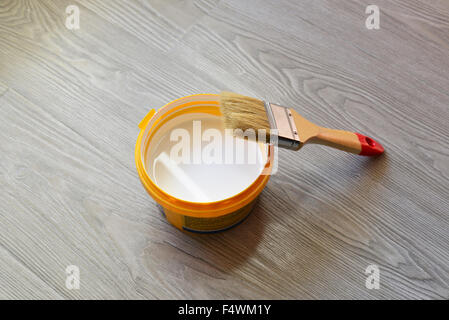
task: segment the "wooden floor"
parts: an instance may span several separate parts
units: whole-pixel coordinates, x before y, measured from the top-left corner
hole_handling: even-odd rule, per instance
[[[144,299],[186,298],[359,299],[449,298],[449,2],[445,0],[376,0],[380,10],[380,30],[368,30],[365,26],[367,0],[326,1],[322,0],[152,0],[148,1],[90,0],[33,1],[1,0],[0,5],[0,298],[71,298]],[[176,98],[195,93],[218,93],[222,88],[288,105],[320,125],[357,131],[377,138],[388,150],[384,156],[372,160],[317,146],[309,146],[298,152],[281,152],[280,171],[271,178],[252,215],[242,225],[224,233],[204,236],[184,234],[167,223],[156,204],[143,189],[135,169],[134,147],[138,132],[137,124],[151,108],[159,107]],[[65,27],[66,7],[72,4],[80,6],[80,30],[70,30]],[[80,268],[80,290],[66,289],[66,266],[75,265]],[[365,269],[374,263],[380,269],[380,289],[367,289]]]

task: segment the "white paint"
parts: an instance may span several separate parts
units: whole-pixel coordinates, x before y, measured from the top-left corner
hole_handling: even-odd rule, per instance
[[[242,149],[236,149],[240,144],[236,140],[242,140],[226,134],[221,121],[219,117],[206,114],[186,114],[175,118],[163,125],[155,134],[150,143],[146,164],[146,171],[154,182],[165,192],[179,199],[195,202],[211,202],[226,199],[239,193],[251,185],[261,173],[266,161],[264,147],[260,147],[255,141],[244,141]],[[189,139],[187,157],[192,161],[176,161],[168,156],[175,146],[179,151],[179,141],[170,141],[170,137],[175,129],[177,133],[173,136],[180,137],[185,141],[187,132]],[[210,155],[211,150],[217,150],[221,148],[219,155],[223,161],[218,161],[217,155]],[[194,121],[201,120],[201,129],[194,125]],[[193,136],[202,137],[201,143],[196,142]],[[215,132],[212,140],[210,132]],[[256,153],[256,161],[251,161]],[[185,156],[178,158],[186,160]],[[221,132],[220,137],[215,133]],[[212,156],[213,161],[207,157]],[[241,162],[235,162],[236,158]],[[243,151],[244,155],[239,154]],[[241,161],[242,157],[245,161]]]
[[[197,201],[210,201],[210,200],[206,193],[202,191],[201,187],[197,185],[194,179],[188,175],[180,167],[177,163],[170,158],[166,152],[162,152],[153,162],[153,175],[159,183],[165,186],[168,191],[172,194],[184,195],[186,198],[193,199]]]

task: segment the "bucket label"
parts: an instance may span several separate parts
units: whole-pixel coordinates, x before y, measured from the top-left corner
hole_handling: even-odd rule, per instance
[[[203,233],[207,233],[214,232],[223,231],[232,227],[244,220],[248,215],[253,206],[253,203],[251,203],[236,211],[226,215],[214,218],[200,218],[194,217],[184,216],[184,222],[183,229],[187,231]]]

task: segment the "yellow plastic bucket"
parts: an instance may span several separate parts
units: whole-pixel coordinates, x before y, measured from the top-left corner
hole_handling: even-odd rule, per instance
[[[263,165],[263,172],[256,176],[253,182],[239,193],[222,199],[216,199],[210,202],[203,202],[187,201],[165,191],[155,182],[154,172],[152,175],[149,156],[151,149],[165,142],[158,141],[158,132],[175,119],[184,115],[195,116],[206,115],[220,118],[219,101],[219,96],[214,94],[199,94],[180,98],[165,105],[157,111],[151,110],[139,124],[140,133],[137,139],[135,150],[135,156],[137,171],[144,187],[153,199],[162,206],[167,220],[176,227],[181,230],[200,233],[208,233],[226,230],[238,224],[246,218],[252,209],[257,198],[269,180],[273,158],[274,150],[272,146],[265,146],[266,154]]]

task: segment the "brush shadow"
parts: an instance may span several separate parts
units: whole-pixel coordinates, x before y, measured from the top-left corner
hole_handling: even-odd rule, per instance
[[[384,155],[374,158],[353,158],[351,157],[338,159],[327,166],[323,164],[318,172],[309,173],[310,178],[319,181],[323,181],[323,175],[331,175],[337,166],[345,173],[339,175],[342,184],[335,192],[325,195],[329,201],[307,196],[309,190],[301,194],[299,186],[291,192],[297,194],[299,201],[294,204],[292,198],[287,195],[283,196],[281,191],[276,194],[292,204],[292,211],[289,216],[297,215],[294,219],[302,220],[299,228],[291,228],[285,242],[301,243],[291,253],[289,265],[280,263],[281,259],[277,260],[280,273],[291,274],[291,279],[299,287],[309,288],[308,292],[312,294],[318,292],[319,296],[309,297],[314,298],[336,299],[335,298],[349,299],[353,298],[353,293],[338,289],[341,284],[341,279],[347,277],[347,274],[338,275],[339,270],[347,270],[348,263],[353,263],[352,259],[347,256],[347,252],[354,252],[353,244],[347,242],[346,235],[340,237],[339,233],[347,227],[346,222],[338,219],[346,219],[344,209],[333,204],[333,198],[339,202],[354,198],[354,195],[364,195],[356,200],[356,204],[362,205],[357,214],[368,216],[373,213],[364,209],[362,202],[371,202],[376,200],[379,187],[388,173],[390,163],[388,155]],[[376,292],[363,291],[358,293],[367,299],[376,297]],[[276,212],[271,214],[274,219],[285,219],[285,213]],[[332,290],[323,292],[320,285],[326,283]],[[334,219],[339,226],[334,229],[332,225]],[[333,266],[333,271],[328,270],[329,265]],[[351,247],[350,250],[341,249],[345,247]],[[355,241],[359,240],[356,232]],[[275,246],[281,246],[278,242]],[[361,237],[365,236],[362,231]],[[342,255],[346,256],[343,260]]]
[[[301,208],[301,202],[296,208],[297,213],[310,225],[306,230],[293,230],[293,236],[304,239],[305,235],[309,239],[305,245],[303,252],[304,257],[311,257],[302,260],[300,267],[305,270],[315,270],[307,277],[301,278],[301,284],[313,287],[315,282],[318,283],[329,277],[329,281],[335,281],[335,275],[329,274],[325,267],[327,265],[334,265],[337,270],[341,267],[344,270],[346,261],[340,259],[342,252],[338,248],[342,246],[329,246],[326,243],[335,243],[338,233],[328,229],[333,220],[338,222],[339,219],[343,219],[344,211],[333,205],[332,200],[324,202],[320,201],[312,202],[308,203],[307,207]],[[373,214],[368,210],[364,209],[363,203],[375,200],[376,195],[376,191],[388,172],[390,162],[388,155],[384,154],[375,158],[364,158],[353,161],[349,161],[343,158],[337,162],[333,162],[328,169],[323,169],[323,171],[328,171],[334,170],[335,166],[349,166],[349,170],[344,171],[349,175],[346,181],[342,178],[341,188],[336,192],[332,193],[331,197],[327,196],[332,199],[338,199],[339,203],[344,198],[348,199],[355,198],[351,195],[363,195],[363,200],[357,200],[356,205],[361,205],[357,213],[359,217],[367,216]],[[343,242],[343,246],[352,246],[342,238],[338,237],[337,242]],[[318,179],[324,174],[321,172],[320,174],[316,173]],[[367,298],[372,297],[372,293],[367,293]],[[356,182],[350,176],[357,176]],[[345,221],[340,221],[344,227]],[[348,298],[352,297],[348,294]]]
[[[386,175],[389,168],[389,163],[390,163],[388,154],[385,153],[380,156],[372,158],[370,157],[362,160],[358,167],[354,166],[350,170],[360,178],[359,183],[351,183],[347,185],[345,191],[347,194],[356,193],[364,195],[365,199],[369,199],[373,187],[382,182]]]
[[[319,173],[312,174],[317,176],[316,180],[322,180],[321,176],[334,176],[339,182],[337,190],[326,189],[328,193],[326,196],[330,200],[326,202],[318,201],[313,207],[313,211],[324,218],[329,212],[333,212],[331,216],[335,214],[333,204],[333,200],[340,202],[342,201],[353,208],[359,208],[357,214],[362,216],[367,214],[367,210],[363,210],[366,204],[372,201],[375,202],[373,198],[377,192],[388,172],[390,162],[387,153],[377,157],[370,157],[346,159],[344,157],[332,162],[328,167],[322,167]],[[337,166],[345,173],[336,175],[333,172]]]

